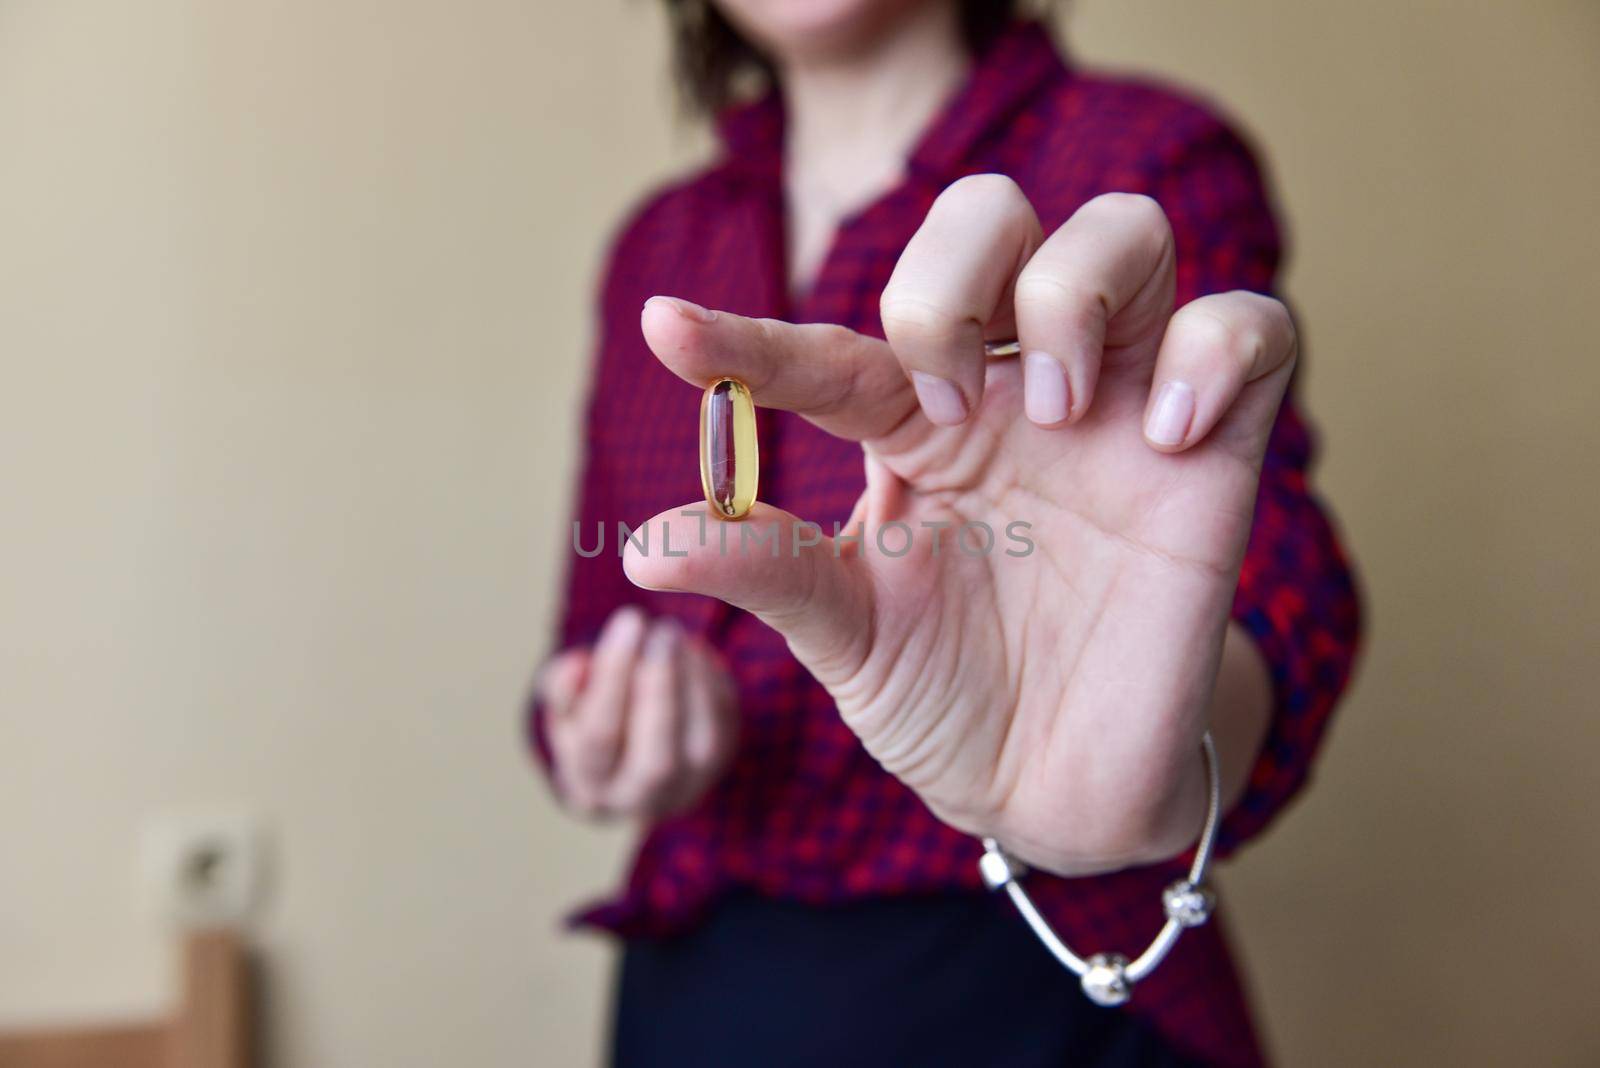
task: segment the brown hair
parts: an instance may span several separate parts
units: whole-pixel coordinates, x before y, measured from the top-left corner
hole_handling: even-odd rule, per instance
[[[672,33],[675,74],[682,100],[688,109],[699,114],[710,114],[772,82],[772,69],[768,61],[728,22],[712,0],[665,0]],[[1019,0],[959,0],[960,22],[969,49],[980,53],[1017,14]]]

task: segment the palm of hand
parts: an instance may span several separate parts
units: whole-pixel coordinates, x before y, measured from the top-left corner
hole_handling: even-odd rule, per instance
[[[856,560],[870,574],[871,620],[854,646],[808,663],[874,756],[956,827],[996,834],[1023,855],[1048,856],[1055,870],[1099,869],[1178,850],[1197,828],[1202,804],[1198,746],[1256,486],[1256,466],[1221,436],[1178,456],[1152,451],[1139,433],[1146,383],[1135,370],[1108,365],[1093,414],[1075,427],[1047,431],[1014,417],[1020,375],[1014,361],[990,367],[984,404],[970,426],[932,432],[913,444],[892,438],[866,444],[870,463],[883,465],[851,518],[868,532]],[[878,552],[872,533],[894,518],[921,534],[912,551],[897,557]],[[1015,521],[1027,522],[1032,552],[1009,542],[1003,533]],[[958,543],[962,524],[981,524],[995,534],[991,550],[983,554],[980,527]],[[883,538],[898,553],[900,541],[892,532]]]

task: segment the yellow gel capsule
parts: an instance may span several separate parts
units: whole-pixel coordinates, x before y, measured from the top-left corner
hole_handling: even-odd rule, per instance
[[[716,512],[725,518],[738,519],[746,515],[756,500],[759,466],[754,404],[749,389],[741,382],[732,378],[724,378],[712,383],[706,390],[701,403],[700,467],[703,490],[707,501]]]

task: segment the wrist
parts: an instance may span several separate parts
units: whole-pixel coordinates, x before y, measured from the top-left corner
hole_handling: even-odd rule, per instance
[[[1143,953],[1132,960],[1117,953],[1103,952],[1082,958],[1063,942],[1035,905],[1021,884],[1027,870],[992,838],[985,838],[978,871],[989,890],[1005,892],[1039,939],[1057,960],[1078,977],[1085,995],[1102,1006],[1122,1005],[1131,998],[1134,986],[1160,965],[1186,929],[1206,923],[1215,907],[1215,896],[1205,882],[1220,820],[1220,779],[1215,744],[1209,731],[1201,739],[1206,781],[1206,815],[1187,875],[1169,884],[1161,893],[1161,905],[1167,921]]]
[[[1208,807],[1208,772],[1199,741],[1185,747],[1161,785],[1141,795],[1131,788],[1124,797],[1100,793],[1085,802],[1084,812],[1093,814],[1072,821],[1072,835],[1062,838],[1063,823],[1053,820],[1046,826],[1035,820],[998,819],[960,829],[979,837],[993,837],[1032,868],[1063,877],[1091,876],[1167,862],[1190,851],[1200,839]]]

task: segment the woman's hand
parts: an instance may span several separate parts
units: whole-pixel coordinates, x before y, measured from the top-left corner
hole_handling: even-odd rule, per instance
[[[582,816],[656,818],[691,806],[721,777],[735,748],[738,725],[734,688],[728,673],[708,647],[686,634],[674,619],[648,622],[640,609],[625,606],[612,614],[594,648],[571,648],[554,657],[541,673],[537,692],[544,703],[556,794],[570,810]]]
[[[1264,669],[1247,641],[1231,640],[1223,677],[1255,680],[1216,690],[1232,596],[1251,523],[1260,464],[1296,356],[1295,330],[1282,304],[1242,291],[1203,298],[1172,314],[1175,268],[1172,234],[1156,202],[1129,194],[1097,197],[1047,239],[1019,188],[1000,176],[977,176],[955,184],[940,197],[899,261],[880,305],[888,343],[838,327],[751,320],[660,297],[645,306],[643,334],[662,363],[698,387],[726,374],[744,380],[760,405],[798,412],[828,432],[863,444],[867,486],[845,532],[864,539],[837,543],[764,504],[728,529],[728,551],[677,510],[654,518],[651,545],[689,549],[686,557],[627,549],[626,572],[640,586],[707,593],[752,611],[784,635],[873,755],[954,827],[994,837],[1032,863],[1064,874],[1101,871],[1173,856],[1194,841],[1205,809],[1200,736],[1214,728],[1232,793],[1241,786],[1268,719]],[[983,340],[1018,336],[1022,358],[986,362]],[[1212,701],[1214,691],[1254,694],[1249,700]],[[775,557],[758,537],[776,537]]]

